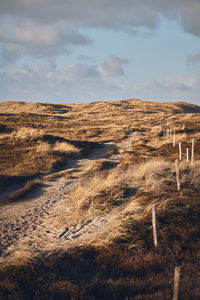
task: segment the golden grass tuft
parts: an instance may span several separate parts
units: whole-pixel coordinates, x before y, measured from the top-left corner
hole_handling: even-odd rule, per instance
[[[75,153],[79,153],[80,151],[80,149],[69,143],[63,142],[56,142],[53,148],[54,151],[57,151],[62,152],[68,154]]]
[[[45,152],[47,153],[51,151],[51,147],[47,142],[43,142],[41,141],[37,143],[35,147],[35,151],[38,153],[40,153],[44,154]]]
[[[25,127],[22,127],[19,129],[14,133],[13,132],[13,137],[17,139],[28,139],[32,138],[31,139],[42,136],[44,133],[44,131],[40,129],[29,128]]]
[[[141,189],[156,189],[163,188],[161,181],[162,177],[165,178],[167,174],[163,174],[163,169],[167,173],[169,173],[170,166],[168,162],[164,160],[158,160],[154,159],[145,161],[139,164],[136,164],[127,168],[115,168],[108,171],[100,171],[84,177],[70,192],[70,196],[66,198],[66,202],[62,203],[62,211],[57,218],[58,222],[62,223],[65,218],[68,220],[72,219],[81,222],[89,217],[101,214],[110,213],[114,210],[115,211],[126,209],[128,203],[134,199],[137,191]],[[70,203],[71,210],[66,203]]]
[[[124,168],[117,168],[107,171],[97,172],[93,177],[87,176],[83,179],[71,191],[67,200],[71,206],[70,210],[65,201],[62,205],[62,211],[56,221],[62,221],[66,218],[70,224],[70,217],[76,223],[80,223],[99,214],[108,214],[112,220],[106,225],[102,235],[98,237],[98,241],[93,237],[86,243],[96,245],[106,245],[121,240],[128,241],[130,247],[139,247],[140,241],[134,238],[135,232],[132,228],[150,218],[153,204],[157,204],[158,213],[168,215],[179,212],[183,209],[179,207],[180,195],[184,197],[188,192],[188,188],[192,188],[195,191],[200,189],[199,178],[200,180],[200,162],[196,162],[195,166],[190,166],[185,163],[181,163],[180,167],[182,194],[177,193],[175,169],[174,163],[161,159],[152,159]]]
[[[27,182],[23,188],[19,189],[5,198],[3,202],[4,203],[17,202],[15,201],[21,200],[30,193],[34,191],[36,190],[34,189],[41,187],[42,185],[42,181],[37,179],[36,180],[30,181]]]

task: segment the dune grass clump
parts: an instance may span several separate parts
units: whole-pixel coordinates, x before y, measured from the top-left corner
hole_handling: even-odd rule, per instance
[[[56,142],[53,148],[54,151],[58,151],[62,153],[70,154],[75,153],[79,153],[80,151],[80,149],[71,144],[64,142]]]
[[[25,186],[20,189],[19,189],[5,198],[3,202],[4,204],[7,203],[12,203],[18,201],[23,200],[25,196],[26,196],[32,192],[36,190],[36,188],[38,188],[42,186],[42,182],[43,181],[35,179],[37,180],[29,181],[25,184]]]
[[[52,149],[49,143],[43,142],[41,141],[39,142],[35,145],[34,150],[39,154],[45,155],[45,153],[49,153],[52,152]]]
[[[78,184],[74,186],[66,200],[70,203],[71,210],[68,205],[62,204],[63,206],[62,212],[58,218],[61,222],[65,219],[70,220],[72,215],[79,223],[89,217],[101,214],[109,214],[115,212],[117,216],[116,219],[118,224],[118,213],[121,213],[127,209],[128,205],[135,205],[136,215],[141,208],[137,200],[138,193],[143,190],[158,190],[157,192],[166,187],[164,181],[170,181],[172,176],[170,172],[170,164],[164,160],[148,160],[138,164],[124,168],[118,167],[108,170],[99,171],[90,173],[82,178]]]
[[[14,135],[13,133],[13,137],[18,140],[19,139],[28,139],[32,138],[31,139],[42,136],[44,133],[44,131],[40,129],[30,128],[26,127],[22,127],[18,129],[15,133]]]
[[[175,165],[163,159],[153,159],[147,160],[127,168],[115,168],[108,171],[101,171],[91,176],[87,176],[82,179],[79,184],[74,187],[70,193],[70,200],[71,208],[69,212],[78,222],[100,214],[114,214],[114,218],[107,228],[107,233],[98,238],[98,242],[103,244],[118,243],[126,244],[130,247],[135,247],[145,245],[145,236],[149,236],[150,244],[152,244],[151,214],[153,205],[157,204],[157,211],[162,221],[164,230],[168,226],[175,226],[177,219],[173,225],[176,216],[180,224],[185,222],[184,218],[188,215],[189,211],[200,211],[199,202],[199,195],[200,187],[199,183],[200,167],[199,163],[192,167],[184,163],[180,164],[181,182],[181,192],[177,191]],[[63,219],[65,214],[65,208],[63,208]],[[189,224],[192,219],[187,217]]]
[[[116,218],[116,222],[113,221],[112,226],[113,230],[109,234],[108,239],[113,242],[118,244],[120,243],[125,244],[129,247],[153,247],[152,232],[152,221],[151,217],[152,211],[152,206],[156,203],[159,223],[160,231],[164,237],[160,235],[161,243],[168,241],[172,248],[174,247],[173,242],[176,238],[183,248],[191,247],[188,245],[189,232],[192,232],[191,243],[195,245],[198,239],[198,231],[200,211],[200,186],[199,182],[200,170],[200,165],[198,161],[195,166],[189,166],[188,164],[182,163],[180,167],[181,181],[181,192],[177,191],[175,171],[174,165],[168,164],[157,170],[148,176],[148,171],[144,177],[144,183],[139,187],[136,195],[132,197],[120,214]],[[180,248],[179,251],[175,250],[180,254]]]

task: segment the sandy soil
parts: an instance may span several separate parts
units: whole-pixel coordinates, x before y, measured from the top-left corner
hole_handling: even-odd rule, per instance
[[[38,252],[46,250],[48,251],[53,249],[57,245],[65,244],[69,247],[75,245],[89,237],[96,236],[100,233],[102,233],[107,224],[112,221],[112,215],[105,215],[87,219],[84,223],[74,225],[69,228],[65,226],[61,226],[58,228],[54,223],[54,216],[59,215],[62,201],[67,199],[67,196],[72,187],[78,183],[78,179],[68,179],[61,177],[50,181],[46,181],[44,187],[39,191],[34,192],[30,197],[21,202],[5,206],[1,208],[0,221],[0,239],[1,243],[0,252],[0,264],[4,264],[8,260],[15,256],[16,251],[23,251],[23,249]],[[78,160],[76,163],[76,167],[67,171],[76,172],[82,172],[96,161],[96,160],[104,157],[111,146],[106,144],[105,147],[95,151],[91,157],[87,159]],[[121,150],[119,155],[113,155],[110,159],[110,161],[118,162],[122,155],[122,151],[127,148],[130,142],[126,140],[121,142],[118,146]]]

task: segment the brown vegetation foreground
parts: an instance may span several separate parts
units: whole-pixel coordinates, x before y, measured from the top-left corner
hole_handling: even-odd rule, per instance
[[[37,126],[28,137],[25,129],[14,129],[11,125],[14,120],[25,127],[24,114],[29,114],[28,104],[14,103],[15,109],[20,109],[19,115],[6,116],[2,131],[1,143],[2,151],[11,145],[13,137],[16,142],[13,148],[17,152],[20,148],[24,156],[27,150],[36,159],[39,152],[42,165],[50,156],[54,158],[62,153],[70,166],[70,160],[80,158],[82,154],[86,156],[101,142],[111,142],[113,148],[108,150],[106,157],[99,159],[93,157],[89,165],[83,163],[82,169],[76,165],[67,173],[59,173],[79,179],[57,205],[56,210],[48,211],[49,231],[58,228],[68,228],[55,240],[48,245],[44,238],[39,240],[40,246],[43,245],[43,251],[38,252],[29,244],[20,248],[18,242],[13,260],[3,263],[0,273],[0,299],[122,299],[145,299],[172,299],[174,267],[181,266],[181,277],[179,293],[179,300],[199,299],[200,291],[200,247],[199,227],[200,215],[200,155],[198,151],[200,143],[199,108],[185,104],[164,104],[144,103],[137,100],[126,100],[126,101],[77,105],[54,105],[30,104],[31,108],[35,115],[29,115]],[[67,229],[74,228],[100,217],[106,218],[105,226],[82,238],[77,235],[78,229],[73,233],[74,241],[68,241]],[[4,158],[1,176],[11,176],[10,170],[17,170],[16,176],[34,176],[39,173],[47,174],[53,170],[49,167],[44,172],[39,165],[36,173],[30,172],[30,168],[25,169],[22,160],[18,166],[11,164]],[[154,248],[152,234],[151,211],[153,204],[157,204],[158,224],[158,247]],[[175,166],[175,161],[178,157],[178,141],[181,141],[183,154],[180,164],[180,193],[177,189]],[[194,165],[186,162],[186,148],[191,149],[191,140],[195,138],[195,161]],[[15,205],[15,201],[20,202],[21,193],[10,196],[11,205]],[[6,114],[13,114],[12,105],[6,113],[6,104],[1,104]],[[173,147],[173,132],[176,132],[176,148]],[[41,113],[48,120],[39,124]],[[55,117],[59,119],[57,125],[52,123]],[[172,136],[166,132],[170,128]],[[102,145],[98,151],[102,152]],[[19,258],[19,253],[24,256]]]

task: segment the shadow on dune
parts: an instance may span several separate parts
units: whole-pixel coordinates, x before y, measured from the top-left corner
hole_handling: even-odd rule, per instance
[[[61,299],[86,300],[134,299],[140,300],[159,299],[171,299],[173,290],[174,264],[164,246],[160,246],[156,251],[152,249],[137,249],[133,251],[115,246],[108,246],[104,248],[75,248],[68,251],[61,251],[48,254],[44,253],[41,257],[36,259],[35,263],[30,263],[26,266],[11,266],[0,271],[0,299]],[[191,265],[192,262],[189,255],[187,255],[182,273],[181,284],[179,290],[179,299],[198,299],[198,294],[199,290],[198,285],[199,280],[196,280],[194,275],[199,269],[197,265]],[[190,280],[186,279],[190,276]]]

